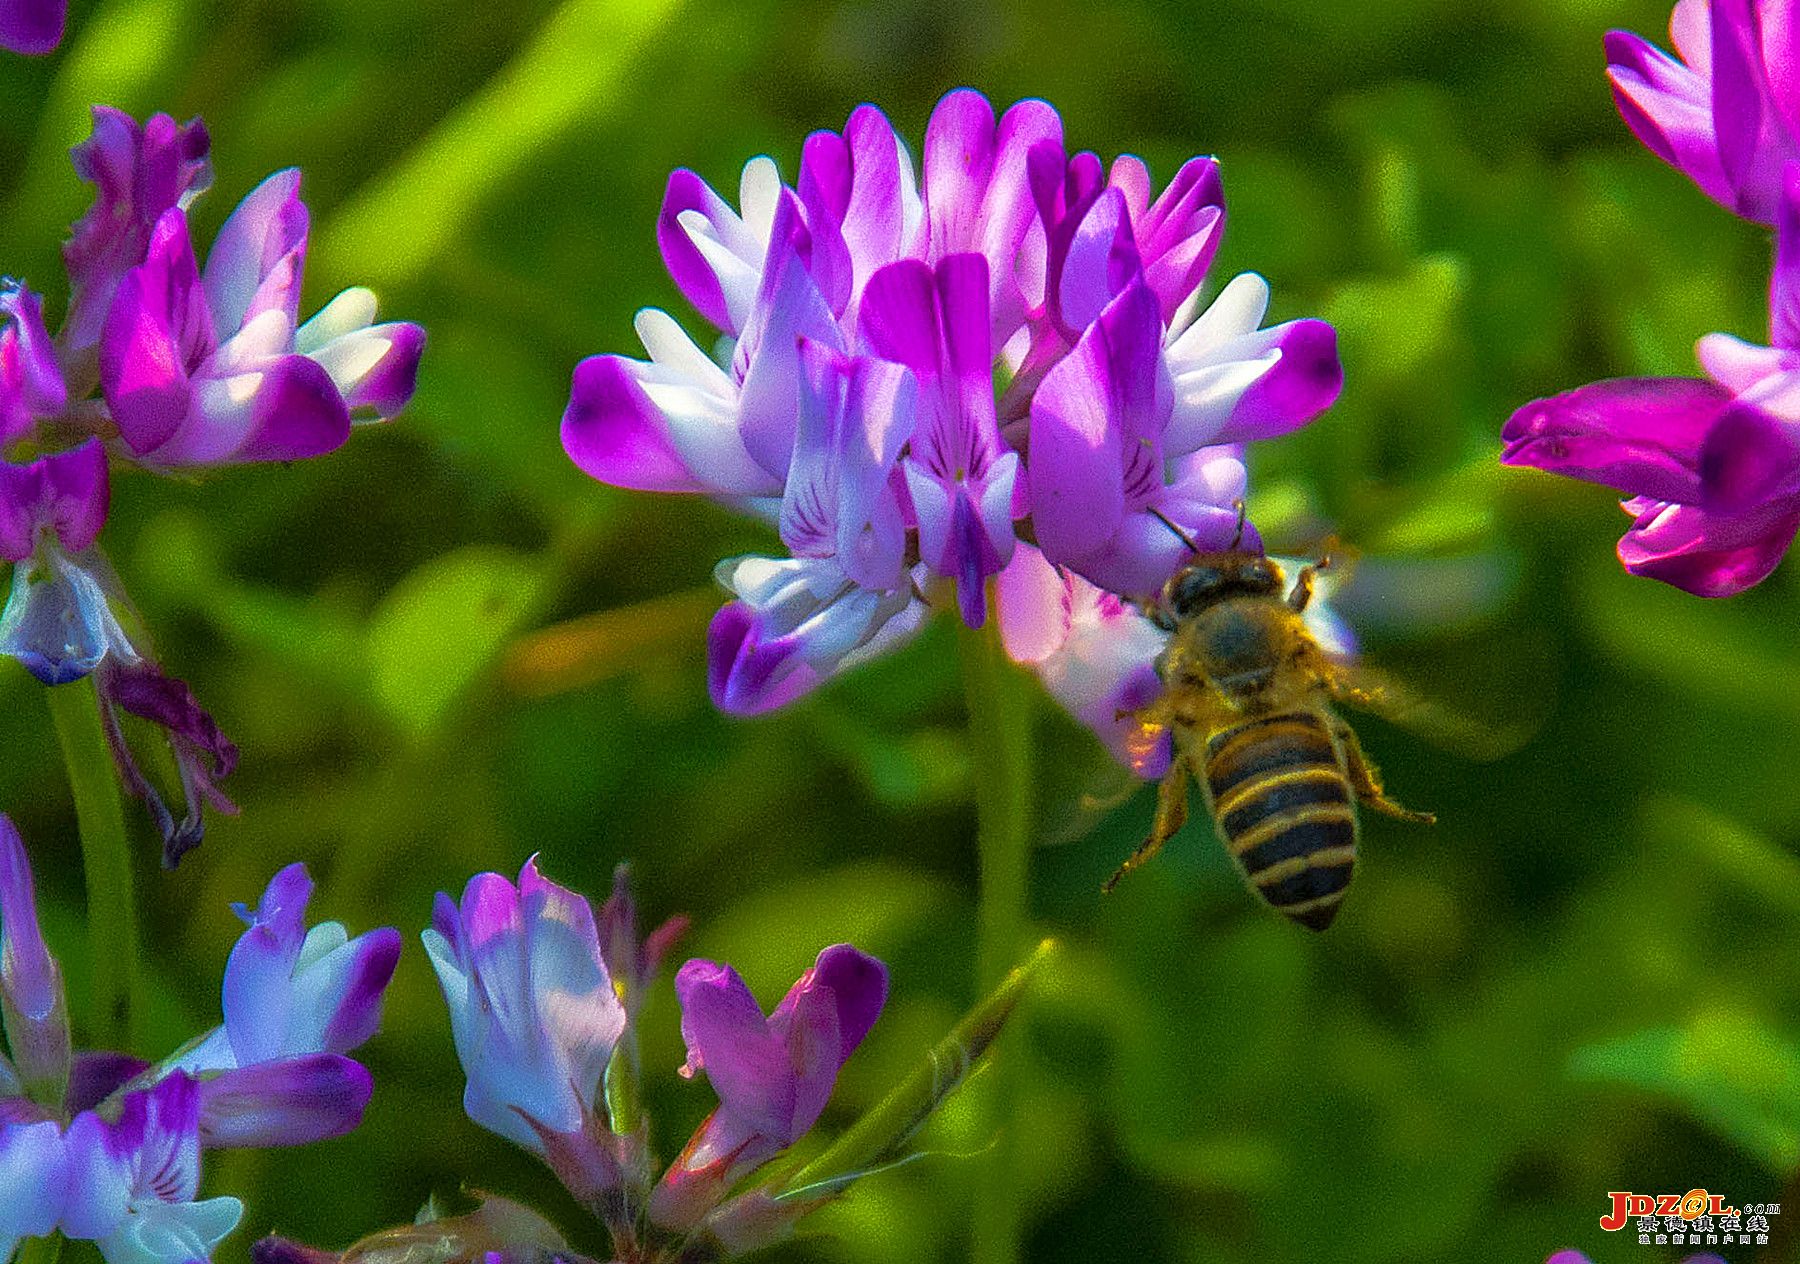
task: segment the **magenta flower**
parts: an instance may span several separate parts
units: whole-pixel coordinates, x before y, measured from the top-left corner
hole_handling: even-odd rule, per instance
[[[52,51],[62,42],[67,14],[67,0],[0,0],[0,48],[27,55],[42,55]],[[0,1260],[6,1256],[0,1251]]]
[[[585,898],[543,877],[534,859],[526,863],[516,886],[501,875],[487,872],[470,879],[460,906],[440,892],[431,926],[422,936],[449,1009],[457,1054],[466,1074],[465,1111],[477,1124],[543,1157],[577,1196],[591,1204],[621,1180],[601,1097],[602,1079],[628,1018],[606,966],[593,912]]]
[[[1718,332],[1700,339],[1696,352],[1710,379],[1623,379],[1597,383],[1524,406],[1505,425],[1503,460],[1605,485],[1625,493],[1624,509],[1635,519],[1617,549],[1626,570],[1662,580],[1699,596],[1730,596],[1758,583],[1777,566],[1800,527],[1800,163],[1790,163],[1785,174],[1771,293],[1771,347],[1757,347]]]
[[[125,787],[145,803],[164,839],[164,864],[172,865],[204,835],[204,807],[236,811],[217,785],[234,769],[238,753],[184,683],[160,668],[120,582],[96,543],[109,507],[110,466],[120,462],[159,472],[319,455],[341,445],[356,420],[387,420],[410,399],[425,335],[415,324],[375,323],[375,299],[366,289],[347,289],[304,325],[298,322],[298,301],[309,226],[295,171],[270,176],[229,218],[201,271],[188,236],[187,208],[211,183],[208,134],[198,120],[182,125],[161,114],[141,126],[117,109],[94,107],[92,136],[71,152],[76,173],[95,186],[96,199],[63,248],[72,290],[67,317],[54,339],[45,328],[40,297],[16,283],[0,283],[0,559],[13,564],[12,593],[0,618],[0,652],[16,658],[47,685],[95,677],[103,722]],[[172,809],[126,741],[121,717],[130,714],[162,728],[177,767],[181,803]]]
[[[1659,157],[1694,181],[1704,193],[1741,217],[1773,224],[1781,197],[1781,166],[1800,154],[1800,38],[1786,0],[1678,0],[1670,20],[1671,38],[1679,57],[1670,56],[1633,33],[1613,30],[1605,38],[1609,74],[1619,111],[1638,138]]]
[[[828,1102],[841,1066],[860,1044],[885,1005],[889,980],[885,965],[846,943],[825,949],[766,1019],[741,977],[729,967],[698,959],[685,963],[675,977],[682,1008],[682,1032],[689,1052],[683,1075],[705,1071],[721,1102],[660,1180],[651,1200],[651,1217],[662,1227],[680,1230],[693,1226],[742,1178],[809,1132]]]
[[[72,290],[70,310],[61,339],[70,357],[82,356],[96,346],[120,278],[146,258],[153,229],[168,209],[186,210],[212,183],[209,134],[199,118],[180,125],[167,114],[157,114],[141,125],[120,110],[105,106],[94,106],[92,135],[70,152],[77,175],[94,186],[97,197],[85,216],[72,227],[62,251]]]
[[[656,233],[676,286],[724,336],[715,361],[662,312],[637,318],[648,361],[600,355],[577,366],[561,434],[570,459],[597,480],[633,489],[706,494],[776,525],[789,556],[732,559],[717,574],[738,599],[719,612],[708,643],[713,700],[738,715],[774,709],[914,634],[941,589],[972,627],[986,619],[989,587],[1023,540],[1035,540],[1049,558],[1126,597],[1146,598],[1180,562],[1182,530],[1221,544],[1235,527],[1244,471],[1233,445],[1290,431],[1329,407],[1342,383],[1332,330],[1316,320],[1260,329],[1268,292],[1258,277],[1239,278],[1200,316],[1198,297],[1225,221],[1216,162],[1196,158],[1158,195],[1142,162],[1122,157],[1107,175],[1095,155],[1065,156],[1060,119],[1044,102],[1019,102],[998,119],[980,94],[961,89],[940,101],[926,131],[922,180],[901,140],[874,106],[858,107],[842,131],[808,138],[793,190],[767,157],[745,166],[737,211],[689,171],[672,175]]]
[[[379,419],[393,415],[411,395],[423,334],[416,325],[373,325],[374,305],[366,291],[347,291],[304,326],[296,324],[309,215],[299,196],[299,172],[291,170],[273,175],[244,200],[222,228],[202,274],[197,268],[183,209],[166,210],[151,233],[146,260],[122,276],[100,337],[101,382],[122,438],[139,462],[158,468],[306,458],[334,450],[349,437],[353,412],[364,411]]]

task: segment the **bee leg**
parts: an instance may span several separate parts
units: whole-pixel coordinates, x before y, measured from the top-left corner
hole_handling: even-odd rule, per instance
[[[1303,567],[1297,574],[1295,585],[1287,598],[1289,606],[1297,613],[1304,612],[1310,604],[1314,595],[1316,578],[1320,572],[1330,569],[1333,561],[1328,554],[1321,557],[1319,561]]]
[[[1168,840],[1181,830],[1186,821],[1188,808],[1188,768],[1185,760],[1177,757],[1159,784],[1156,812],[1149,835],[1144,843],[1135,850],[1103,885],[1102,892],[1110,892],[1126,874],[1145,863],[1157,854]]]
[[[1345,757],[1347,773],[1358,801],[1370,809],[1398,819],[1432,825],[1436,820],[1435,814],[1410,810],[1388,796],[1382,784],[1378,771],[1365,754],[1355,733],[1347,724],[1340,723],[1334,726]]]

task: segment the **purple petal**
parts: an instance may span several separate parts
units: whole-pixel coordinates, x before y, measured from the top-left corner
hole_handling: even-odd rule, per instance
[[[1278,358],[1240,396],[1223,429],[1211,438],[1212,444],[1233,443],[1276,437],[1295,430],[1330,408],[1341,392],[1344,378],[1334,327],[1322,320],[1304,319],[1273,327],[1260,333],[1256,354],[1272,353]]]
[[[769,1137],[784,1137],[793,1117],[795,1071],[787,1048],[777,1039],[741,976],[728,966],[694,958],[677,971],[675,986],[682,1012],[681,1031],[689,1053],[683,1074],[705,1071],[723,1106],[754,1131]]]
[[[1124,195],[1119,189],[1107,189],[1076,224],[1059,262],[1052,263],[1051,280],[1054,287],[1056,318],[1067,338],[1077,338],[1140,271],[1140,260]]]
[[[0,1189],[6,1192],[0,1203],[0,1253],[10,1257],[13,1245],[21,1238],[45,1236],[53,1232],[64,1215],[69,1189],[69,1167],[65,1140],[58,1122],[46,1121],[0,1123]]]
[[[223,979],[223,1009],[226,1028],[238,1066],[248,1066],[282,1057],[292,1011],[292,977],[306,937],[305,915],[314,887],[304,863],[295,862],[278,872],[270,881],[254,914],[237,908],[250,925],[230,953]]]
[[[836,1028],[841,1042],[837,1057],[839,1067],[851,1056],[877,1020],[885,1004],[889,985],[888,971],[884,963],[848,944],[837,944],[822,951],[811,969],[795,984],[787,999],[812,988],[829,990],[837,1018]]]
[[[884,114],[873,105],[862,105],[851,113],[841,138],[825,133],[809,138],[798,189],[815,234],[813,272],[833,308],[840,311],[858,295],[876,270],[910,252],[922,216],[910,157]],[[831,235],[820,232],[827,223],[836,226],[848,272],[831,257]]]
[[[1695,505],[1673,505],[1639,498],[1626,506],[1638,519],[1619,543],[1618,556],[1628,571],[1663,581],[1700,597],[1732,596],[1760,582],[1778,565],[1800,527],[1800,506],[1776,503],[1742,515],[1716,515]]]
[[[84,351],[98,340],[120,276],[144,260],[153,227],[168,209],[186,206],[211,183],[210,138],[198,118],[182,126],[165,114],[155,115],[141,127],[127,115],[108,106],[94,106],[92,135],[70,152],[78,176],[96,186],[96,200],[82,220],[74,226],[63,254],[74,291],[63,335],[67,352]]]
[[[219,331],[236,331],[267,310],[284,313],[289,329],[297,325],[299,294],[309,229],[309,214],[299,195],[301,176],[298,169],[288,169],[269,176],[240,203],[222,227],[208,255],[204,276],[206,297]]]
[[[996,127],[991,107],[980,94],[963,88],[946,95],[934,111],[926,136],[925,163],[929,225],[929,256],[934,262],[954,253],[979,252],[989,261],[991,345],[998,349],[1023,322],[1027,308],[1042,301],[1045,246],[1028,175],[1030,154],[1042,145],[1045,162],[1062,163],[1062,126],[1056,112],[1043,101],[1022,100],[1007,110]]]
[[[53,345],[43,321],[41,297],[17,284],[0,283],[0,447],[28,434],[38,419],[56,417],[67,405],[67,391]]]
[[[728,714],[747,717],[781,709],[818,686],[824,678],[799,658],[799,646],[790,640],[765,645],[758,618],[745,603],[733,601],[721,608],[710,623],[708,637],[708,692],[715,706]]]
[[[101,331],[99,357],[102,386],[123,440],[137,454],[156,451],[174,435],[188,412],[191,390],[189,378],[217,345],[206,295],[201,288],[184,213],[173,208],[162,216],[152,233],[146,261],[123,274]]]
[[[19,562],[33,555],[39,533],[49,528],[65,552],[77,555],[92,547],[106,519],[110,498],[108,467],[104,448],[98,439],[91,439],[76,447],[21,466],[0,461],[0,558]]]
[[[1120,528],[1128,507],[1139,507],[1155,497],[1162,484],[1160,432],[1172,402],[1166,378],[1159,369],[1161,328],[1155,297],[1141,283],[1128,289],[1093,323],[1074,348],[1044,379],[1032,401],[1027,467],[1030,475],[1033,516],[1039,546],[1050,561],[1076,565],[1104,547]]]
[[[704,484],[685,464],[670,439],[665,419],[633,376],[630,361],[618,356],[594,356],[580,362],[575,369],[570,401],[562,422],[562,445],[573,462],[587,474],[610,485],[646,491],[689,492],[704,490]]]
[[[48,1085],[60,1099],[70,1074],[71,1050],[68,1016],[61,972],[46,945],[39,925],[31,872],[23,844],[10,819],[0,813],[0,1009],[13,1062],[27,1092],[34,1096]]]
[[[533,857],[521,872],[519,884],[527,931],[532,997],[541,1030],[570,1069],[574,1089],[586,1102],[594,1100],[612,1054],[625,1029],[628,1017],[606,968],[592,908],[584,897],[543,877]]]
[[[352,428],[347,405],[324,366],[304,355],[291,354],[224,376],[203,375],[192,378],[189,408],[179,427],[162,444],[139,453],[147,463],[168,467],[291,461],[322,455],[338,449],[348,438]]]
[[[1789,162],[1783,167],[1781,196],[1776,216],[1776,249],[1770,289],[1771,341],[1774,347],[1786,350],[1800,350],[1800,162]]]
[[[74,1054],[65,1104],[66,1109],[73,1114],[94,1109],[124,1086],[149,1069],[149,1062],[124,1053],[96,1051],[85,1051]]]
[[[761,253],[761,244],[734,211],[694,172],[681,168],[671,173],[657,224],[658,244],[671,277],[684,296],[711,324],[732,335],[740,331],[728,308],[718,274],[681,222],[683,213],[698,213],[711,227],[713,233],[731,253],[741,258],[754,258]]]
[[[303,1015],[303,1030],[317,1033],[321,1052],[351,1053],[372,1037],[380,1027],[383,998],[394,973],[401,950],[401,936],[394,928],[379,928],[344,943],[316,962],[303,964],[294,982],[296,1010]]]
[[[790,467],[799,403],[798,347],[802,337],[844,351],[843,332],[809,266],[813,246],[800,204],[792,193],[783,192],[778,203],[760,285],[732,364],[741,381],[737,421],[744,447],[763,469],[783,477]]]
[[[1712,119],[1720,163],[1728,186],[1735,191],[1734,210],[1751,214],[1754,204],[1765,203],[1756,217],[1767,221],[1772,199],[1764,199],[1759,191],[1762,162],[1766,160],[1764,139],[1765,121],[1765,85],[1754,0],[1709,0]]]
[[[912,428],[917,406],[914,381],[902,366],[869,359],[850,359],[807,339],[800,347],[800,409],[795,449],[779,523],[784,542],[795,556],[836,557],[845,574],[863,587],[892,589],[901,581],[906,541],[900,507],[891,487],[891,474]]]
[[[1776,498],[1800,498],[1800,429],[1752,406],[1741,402],[1727,410],[1706,437],[1699,456],[1702,489],[1700,501],[1709,512],[1728,514],[1746,512]]]
[[[1605,380],[1526,405],[1513,414],[1503,430],[1505,464],[1529,466],[1618,489],[1625,494],[1681,503],[1696,502],[1700,496],[1699,461],[1702,440],[1730,403],[1730,394],[1711,382],[1678,377]]]
[[[67,0],[0,0],[0,46],[24,55],[42,55],[53,51],[60,43],[63,36],[67,13]],[[0,1238],[7,1236],[0,1231]]]
[[[1146,282],[1157,296],[1164,325],[1172,322],[1178,309],[1199,286],[1221,241],[1225,219],[1223,191],[1216,158],[1198,157],[1189,160],[1153,204],[1146,206],[1134,201],[1129,210],[1137,249],[1142,258]],[[1118,159],[1108,179],[1117,188],[1122,180],[1139,181],[1147,194],[1148,174],[1136,160]]]
[[[400,412],[412,397],[427,335],[420,326],[408,323],[374,323],[378,305],[372,291],[352,287],[335,298],[295,332],[292,349],[317,361],[327,372],[353,415],[385,421]]]
[[[302,1145],[343,1135],[358,1127],[372,1093],[372,1079],[363,1065],[343,1056],[325,1052],[230,1070],[200,1081],[200,1137],[207,1148],[259,1148]]]
[[[1709,80],[1631,32],[1612,31],[1605,38],[1608,73],[1618,111],[1635,135],[1662,160],[1688,176],[1711,198],[1730,208],[1736,201],[1722,166],[1714,128]]]

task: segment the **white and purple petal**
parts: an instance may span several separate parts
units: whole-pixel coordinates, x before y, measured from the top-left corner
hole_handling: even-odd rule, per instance
[[[69,1179],[66,1148],[61,1126],[54,1119],[16,1122],[0,1121],[0,1190],[6,1195],[0,1199],[0,1261],[10,1261],[19,1240],[50,1235],[59,1227],[68,1197]]]
[[[343,1135],[358,1127],[372,1093],[372,1080],[366,1068],[345,1056],[326,1053],[270,1061],[208,1075],[200,1081],[199,1134],[205,1148],[260,1148],[298,1146]]]

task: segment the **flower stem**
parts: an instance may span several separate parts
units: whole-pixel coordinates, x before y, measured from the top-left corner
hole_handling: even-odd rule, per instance
[[[993,601],[983,629],[959,628],[959,645],[969,719],[976,805],[979,870],[977,984],[983,994],[998,985],[1021,952],[1027,924],[1031,788],[1031,741],[1028,678],[1010,662],[1001,641]],[[1016,1166],[1017,1059],[996,1056],[986,1077],[995,1143],[981,1169],[975,1196],[972,1258],[978,1264],[1014,1264],[1020,1257],[1022,1226],[1014,1178]]]
[[[121,795],[113,760],[101,723],[94,683],[89,679],[44,690],[61,747],[75,805],[86,880],[91,961],[89,1039],[100,1048],[136,1048],[134,998],[138,985],[137,936],[132,870]]]

